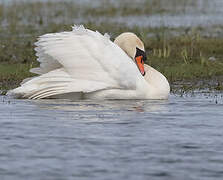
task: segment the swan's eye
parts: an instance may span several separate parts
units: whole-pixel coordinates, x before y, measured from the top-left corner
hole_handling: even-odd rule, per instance
[[[146,52],[136,47],[136,52],[135,57],[143,56],[142,57],[142,61],[144,61],[140,63],[142,63],[146,62],[147,58]]]

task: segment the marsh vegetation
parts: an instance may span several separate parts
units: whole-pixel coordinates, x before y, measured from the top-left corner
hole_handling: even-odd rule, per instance
[[[186,25],[182,20],[182,25],[168,25],[165,18],[172,17],[174,22],[174,17],[191,14],[191,18],[202,15],[216,17],[216,22],[218,22],[218,16],[223,12],[218,10],[216,15],[214,7],[206,8],[210,4],[198,4],[203,1],[178,1],[174,0],[167,2],[163,0],[159,1],[154,0],[146,1],[138,1],[131,3],[124,1],[86,1],[81,2],[77,1],[12,1],[8,3],[1,1],[0,8],[0,89],[5,90],[15,87],[25,78],[33,75],[28,70],[32,67],[38,66],[35,55],[34,47],[34,43],[41,34],[71,30],[72,24],[83,24],[88,28],[104,33],[108,32],[111,36],[112,40],[121,33],[127,31],[131,31],[137,34],[145,42],[148,59],[148,64],[159,70],[167,77],[173,88],[178,87],[186,89],[201,88],[210,88],[222,90],[223,62],[223,24],[213,24],[208,26],[205,18],[203,24]],[[164,19],[158,26],[155,19],[150,20],[151,17],[160,17]]]

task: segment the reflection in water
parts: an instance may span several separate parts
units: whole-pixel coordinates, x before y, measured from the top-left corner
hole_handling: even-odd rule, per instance
[[[222,117],[223,98],[221,94],[215,93],[208,94],[194,93],[193,96],[187,95],[182,96],[172,95],[168,101],[129,100],[115,101],[96,101],[86,100],[82,101],[56,100],[22,100],[10,99],[4,96],[0,96],[0,172],[0,176],[7,180],[14,179],[90,179],[101,180],[105,178],[110,179],[123,179],[127,177],[131,180],[140,179],[182,179],[203,179],[203,177],[210,177],[210,179],[221,179],[223,166],[222,145],[223,134],[222,129],[223,124]]]
[[[47,99],[42,100],[36,100],[32,102],[41,108],[51,110],[49,109],[54,109],[66,111],[87,111],[91,110],[98,111],[102,110],[105,111],[105,110],[110,111],[126,111],[147,112],[151,112],[164,110],[166,109],[169,102],[168,100],[105,100],[107,101],[99,100],[94,100],[92,103],[92,100],[84,100],[72,101],[65,99]]]

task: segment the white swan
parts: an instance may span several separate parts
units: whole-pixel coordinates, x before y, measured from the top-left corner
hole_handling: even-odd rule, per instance
[[[72,32],[65,32],[48,34],[41,36],[35,44],[37,46],[35,49],[40,63],[40,67],[31,69],[30,71],[39,75],[35,77],[24,80],[18,88],[9,91],[7,95],[11,95],[22,98],[36,99],[49,98],[68,98],[73,99],[80,98],[103,99],[167,99],[169,94],[170,89],[168,81],[162,74],[143,62],[146,58],[144,46],[141,40],[134,33],[124,33],[120,35],[115,39],[114,43],[110,40],[108,35],[103,35],[96,31],[96,32],[86,29],[82,26],[74,26]]]

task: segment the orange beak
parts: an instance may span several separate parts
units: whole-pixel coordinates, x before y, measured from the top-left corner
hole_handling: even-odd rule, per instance
[[[144,77],[145,73],[144,66],[143,56],[138,56],[136,57],[135,58],[135,59],[137,66],[139,70]]]

